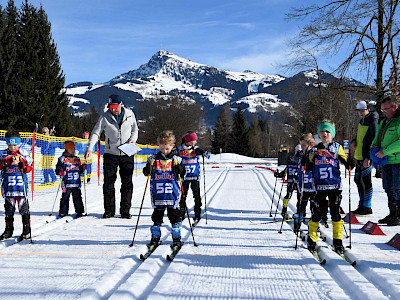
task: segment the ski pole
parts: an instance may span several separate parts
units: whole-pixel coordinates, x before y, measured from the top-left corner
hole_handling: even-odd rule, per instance
[[[23,183],[23,188],[24,196],[26,203],[28,211],[29,211],[29,202],[27,196],[25,184],[25,180],[23,170],[22,168],[19,168]],[[31,245],[33,243],[32,239],[32,235],[30,223],[30,216],[28,213],[29,219],[28,219],[30,234],[30,241]]]
[[[84,188],[85,204],[85,216],[87,216],[87,200],[86,185],[86,169],[84,169]]]
[[[272,209],[273,203],[275,192],[276,185],[277,183],[278,177],[276,177],[275,183],[274,187],[273,194],[271,202],[270,213],[270,217],[272,217]],[[279,170],[275,171],[278,172],[278,171]]]
[[[203,154],[203,172],[204,182],[203,180],[204,186],[204,195],[205,205],[205,209],[206,225],[208,220],[207,217],[207,209],[206,192],[206,184],[205,179],[206,181],[205,166],[205,159]]]
[[[49,216],[52,216],[54,208],[58,195],[60,188],[63,178],[64,177],[61,177],[59,186],[58,187],[56,195],[52,208],[51,213],[50,212]]]
[[[147,177],[146,183],[142,199],[141,204],[139,211],[136,225],[132,241],[129,247],[132,247],[134,243],[135,236],[137,231],[139,221],[142,209],[144,201],[147,188],[151,173]],[[154,161],[154,159],[152,159],[150,163],[151,167],[153,165]]]
[[[281,197],[282,189],[283,191],[284,182],[282,182],[282,183],[279,195],[278,201],[276,207],[275,213],[274,215],[274,219],[273,219],[275,222],[277,212],[279,205]]]
[[[186,205],[186,209],[187,219],[188,219],[190,228],[193,241],[194,246],[197,247],[198,245],[196,244],[193,232],[192,224],[191,223],[189,213],[187,206]]]
[[[349,244],[348,248],[351,249],[351,221],[352,217],[351,212],[351,167],[349,167],[349,234]]]

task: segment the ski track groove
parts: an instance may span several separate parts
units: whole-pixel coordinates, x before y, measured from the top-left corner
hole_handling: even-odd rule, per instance
[[[365,263],[357,258],[357,264],[354,268],[346,262],[331,250],[325,247],[330,244],[319,239],[318,243],[324,245],[323,251],[326,256],[328,256],[327,263],[323,268],[330,274],[332,274],[331,278],[336,281],[343,290],[353,299],[370,299],[369,295],[373,293],[376,300],[377,290],[381,292],[381,297],[377,299],[386,299],[394,295],[399,295],[399,293],[395,287],[389,283],[388,283],[386,279],[378,274]],[[273,187],[260,170],[253,170],[263,176],[264,181],[272,191]],[[296,206],[291,202],[288,205],[292,212],[296,210]],[[326,229],[321,226],[320,227],[321,232],[326,235]],[[283,227],[290,227],[286,222]],[[278,201],[273,203],[277,207]],[[281,206],[282,201],[280,201],[278,206]],[[302,242],[305,246],[306,246],[306,242]],[[362,278],[357,279],[357,275]]]
[[[147,250],[143,247],[139,251],[135,251],[134,258],[126,258],[118,263],[116,275],[113,271],[99,279],[95,285],[84,290],[81,295],[82,299],[100,299],[107,298],[112,299],[131,298],[142,299],[147,297],[152,291],[159,281],[163,276],[170,264],[166,259],[166,255],[169,254],[170,248],[169,244],[165,243],[170,233],[170,226],[162,226],[162,244],[144,261],[140,260],[138,255]],[[206,189],[206,193],[208,198],[207,207],[212,201],[213,196],[208,193],[220,185],[219,183],[225,179],[228,173],[226,169],[222,169],[211,184],[207,184]],[[191,232],[189,226],[182,226],[186,228],[186,235],[181,237],[184,242],[191,238]],[[126,259],[129,266],[124,268]],[[194,204],[188,207],[189,212]],[[134,285],[129,284],[132,281]],[[189,244],[187,241],[185,244]]]
[[[111,299],[132,298],[142,299],[150,295],[171,264],[164,259],[169,250],[169,245],[162,244],[146,261],[141,261],[137,256],[144,251],[144,246],[133,254],[128,250],[123,253],[128,255],[117,261],[110,269],[109,273],[103,271],[101,276],[81,293],[80,297],[84,299],[101,299],[110,297]],[[327,296],[324,290],[331,286],[328,281],[333,281],[352,299],[364,299],[369,298],[369,292],[373,295],[377,295],[376,289],[382,293],[382,298],[391,297],[400,298],[399,292],[389,280],[374,270],[364,261],[357,259],[357,267],[352,267],[329,249],[325,250],[330,254],[326,265],[322,267],[317,263],[299,267],[314,275],[322,284],[319,292],[311,282],[302,282],[301,286],[307,285],[309,290],[313,289],[320,299],[345,299],[342,294],[329,291]],[[233,292],[237,292],[238,299],[246,299],[250,298],[259,299],[268,294],[268,298],[277,298],[284,295],[282,291],[285,287],[300,284],[291,279],[296,278],[296,272],[289,270],[280,270],[273,265],[266,271],[264,277],[273,280],[270,272],[278,274],[280,278],[291,278],[282,286],[278,286],[274,290],[269,290],[270,286],[261,289],[250,275],[246,279],[250,282],[245,281],[248,285],[256,287],[248,289],[249,295],[240,295],[237,287],[243,283],[243,278],[235,283],[233,287],[223,286],[219,289],[219,294],[211,296],[222,299]],[[32,227],[32,239],[35,244],[35,238],[50,236],[62,227],[67,228],[76,224],[84,222],[87,217],[75,219],[69,216],[64,218]],[[229,174],[228,168],[221,168],[220,172],[214,177],[212,182],[206,186],[207,200],[207,208],[215,198]],[[256,176],[262,189],[265,193],[264,199],[268,203],[265,214],[269,214],[274,183],[269,181],[266,173],[258,169],[252,169]],[[143,287],[140,293],[132,293],[132,289],[123,289],[133,277],[140,278]],[[87,286],[90,282],[81,277],[75,277],[71,276],[70,285],[75,286]],[[282,199],[286,193],[284,188],[280,199],[277,200],[281,186],[277,183],[275,193],[273,207],[282,206]],[[12,242],[8,239],[0,242],[0,250],[16,245],[30,243],[29,239],[19,243]],[[87,210],[90,214],[102,211],[103,207],[95,203],[89,203]],[[187,223],[186,233],[181,239],[193,247],[191,233]],[[229,276],[235,278],[237,270],[233,269],[227,269],[224,275],[217,274],[215,278]],[[313,293],[307,294],[299,292],[295,294],[295,298],[312,299]],[[162,237],[164,243],[170,234],[168,226],[164,226]],[[43,298],[49,298],[52,294],[52,289],[56,291],[57,286],[50,286]],[[254,249],[244,246],[246,255],[257,255]],[[188,276],[192,279],[184,283],[189,288],[197,278]],[[211,266],[204,266],[202,276],[206,277]],[[289,231],[289,225],[285,222],[283,229],[284,234]],[[291,201],[288,208],[295,211],[295,204]],[[141,194],[140,187],[136,187],[134,195]],[[210,249],[210,257],[219,255]],[[236,239],[234,235],[228,238],[235,244]],[[44,222],[48,219],[54,219],[46,216],[40,220]],[[267,246],[275,246],[272,239]],[[276,231],[280,228],[281,223],[277,222]],[[288,292],[287,297],[293,297],[293,293]],[[313,259],[305,248],[304,252]],[[66,270],[59,269],[60,275]],[[239,251],[235,255],[245,255]],[[61,296],[57,292],[54,297]],[[58,276],[57,270],[53,277]],[[201,222],[205,222],[204,215]],[[343,277],[343,273],[350,274]],[[39,260],[45,258],[38,256]],[[174,261],[175,265],[181,263]],[[155,292],[152,296],[158,296]],[[298,244],[301,248],[302,242]]]
[[[298,263],[290,264],[302,258],[299,251],[293,258],[293,252],[284,240],[268,241],[274,237],[270,234],[266,240],[261,234],[267,233],[265,229],[253,229],[260,232],[252,240],[253,244],[242,238],[247,228],[237,227],[218,234],[223,237],[223,245],[211,243],[209,248],[206,243],[196,251],[186,248],[176,261],[167,278],[163,278],[162,282],[153,293],[149,295],[149,299],[157,299],[161,297],[169,299],[186,299],[185,294],[190,295],[192,289],[205,286],[209,287],[205,293],[198,292],[193,298],[200,299],[279,299],[283,298],[288,299],[315,299],[317,294],[319,299],[350,299],[340,292],[341,297],[326,298],[325,286],[319,287],[315,281],[310,281],[302,279],[297,271],[309,272],[309,266],[305,270],[303,265]],[[246,215],[242,215],[242,206],[237,209],[232,209],[230,218],[224,219],[223,214],[219,216],[220,227],[208,227],[202,231],[208,236],[216,236],[213,230],[220,231],[226,226],[222,223],[232,224],[232,219],[237,218],[243,221],[266,213],[263,211],[247,211]],[[172,286],[176,280],[181,280],[180,291],[176,295],[166,294],[168,287]],[[187,270],[188,265],[195,266],[197,270],[194,274]],[[296,286],[300,288],[285,290],[281,283],[285,280],[285,286],[290,287]],[[237,177],[234,170],[230,170],[230,179]],[[219,186],[219,192],[223,193],[227,187]],[[213,204],[213,208],[218,210],[218,201]],[[217,251],[222,247],[226,247],[221,252]],[[221,268],[217,266],[230,266],[227,268]],[[332,288],[326,291],[332,294]],[[315,294],[310,294],[310,290],[314,290]],[[278,246],[273,242],[279,241]],[[255,268],[258,273],[254,276]],[[283,266],[287,267],[291,270],[286,270]],[[265,250],[268,245],[271,249]],[[289,274],[292,278],[286,279]],[[241,185],[238,190],[243,190]]]

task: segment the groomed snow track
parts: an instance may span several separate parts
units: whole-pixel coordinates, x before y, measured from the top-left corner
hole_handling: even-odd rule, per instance
[[[321,234],[327,237],[326,241],[318,240],[327,263],[322,266],[311,256],[302,240],[298,238],[298,250],[294,249],[296,238],[289,223],[283,222],[282,234],[278,234],[281,222],[264,224],[274,218],[269,217],[275,179],[270,171],[247,164],[242,168],[227,166],[207,171],[206,189],[208,216],[208,225],[204,213],[200,222],[194,229],[194,236],[199,247],[194,247],[187,219],[183,221],[182,238],[184,245],[174,261],[168,263],[166,256],[170,250],[171,239],[169,222],[166,216],[162,228],[162,243],[146,261],[139,260],[140,254],[145,252],[151,224],[151,207],[147,204],[141,217],[134,247],[129,247],[133,233],[144,185],[143,177],[134,190],[135,206],[132,210],[135,214],[131,220],[113,218],[101,221],[103,209],[102,202],[97,199],[88,203],[89,216],[75,219],[68,217],[56,221],[54,216],[37,217],[32,227],[33,245],[29,245],[29,240],[17,244],[11,239],[0,242],[0,257],[2,264],[0,271],[0,284],[5,287],[0,293],[0,299],[16,297],[23,299],[54,299],[59,298],[78,299],[226,299],[230,298],[245,299],[400,299],[399,286],[391,281],[369,263],[360,259],[350,249],[350,253],[357,261],[355,268],[327,247],[330,242],[331,229],[322,228]],[[279,180],[276,186],[272,214],[276,211],[279,218],[283,199],[287,188],[282,189],[281,199],[277,199],[282,185]],[[292,214],[296,208],[295,192],[288,207]],[[112,229],[117,236],[122,231],[125,236],[109,238],[106,231]],[[193,217],[193,200],[188,196],[188,208]],[[11,281],[6,277],[10,270],[14,274]],[[18,290],[20,282],[26,282],[24,289]],[[38,282],[44,282],[46,287],[37,288]],[[145,202],[149,202],[148,190]],[[103,232],[106,236],[95,237]],[[349,243],[344,239],[345,247]],[[203,194],[203,182],[201,188]]]

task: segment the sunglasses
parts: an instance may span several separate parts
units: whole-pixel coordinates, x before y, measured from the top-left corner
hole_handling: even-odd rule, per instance
[[[386,112],[387,111],[393,107],[393,105],[387,108],[381,108],[381,110],[382,112]]]

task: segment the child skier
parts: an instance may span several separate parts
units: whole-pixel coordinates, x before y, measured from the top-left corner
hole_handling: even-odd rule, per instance
[[[81,161],[79,157],[75,155],[75,143],[71,141],[64,142],[65,151],[63,153],[58,159],[55,172],[63,178],[61,183],[62,189],[62,196],[60,204],[59,213],[60,218],[64,217],[68,215],[69,207],[69,201],[70,195],[72,192],[73,201],[76,213],[76,217],[81,217],[84,211],[84,208],[82,200],[81,187],[81,175],[84,171],[86,166],[85,164],[81,164]]]
[[[300,162],[302,157],[307,157],[309,154],[309,152],[314,150],[315,139],[311,133],[307,133],[300,137],[300,144],[301,150],[296,153],[295,157],[295,161],[298,162],[297,181],[298,182],[297,189],[297,196],[298,200],[297,205],[297,212],[294,216],[294,225],[295,231],[299,230],[302,221],[305,216],[308,200],[310,200],[310,207],[311,211],[313,210],[314,200],[316,192],[312,175],[312,172],[307,172],[304,166],[301,166]]]
[[[182,223],[179,205],[181,197],[181,179],[185,174],[185,169],[181,162],[183,160],[172,151],[175,145],[175,137],[171,131],[163,131],[157,138],[160,150],[158,153],[149,158],[147,163],[143,170],[143,175],[150,176],[150,189],[152,204],[154,210],[152,216],[153,225],[151,228],[151,237],[150,246],[156,246],[160,243],[161,233],[160,228],[163,220],[165,209],[167,209],[167,214],[172,226],[173,249],[179,249],[181,246],[181,229]]]
[[[20,148],[21,139],[19,133],[13,130],[11,130],[6,133],[5,137],[8,148],[0,152],[1,163],[0,164],[2,183],[2,192],[5,199],[5,219],[6,227],[4,233],[0,236],[0,240],[12,237],[14,228],[13,224],[14,222],[15,204],[18,204],[19,211],[22,217],[23,230],[19,240],[28,239],[31,237],[30,216],[29,206],[27,197],[28,187],[28,182],[26,174],[32,170],[31,164],[32,160],[31,158],[25,150]]]
[[[200,221],[201,217],[201,207],[202,205],[200,193],[200,169],[199,156],[206,156],[208,159],[210,156],[207,151],[200,148],[196,145],[198,138],[196,133],[192,131],[188,131],[185,135],[182,145],[178,147],[178,151],[179,155],[182,159],[182,163],[186,170],[186,174],[184,178],[183,185],[183,194],[180,203],[180,205],[182,220],[185,218],[186,208],[186,200],[189,188],[190,185],[191,187],[195,203],[194,208],[195,215],[193,220],[196,222]]]
[[[294,159],[294,155],[289,155],[287,162],[287,166],[283,171],[274,173],[274,176],[278,178],[284,178],[287,174],[287,193],[283,200],[283,207],[281,213],[281,214],[285,220],[287,217],[287,207],[290,200],[292,196],[293,192],[296,188],[296,184],[297,165]]]
[[[327,196],[330,204],[330,212],[332,220],[333,234],[333,245],[336,252],[343,253],[344,249],[342,242],[343,227],[344,223],[341,219],[340,211],[341,195],[342,190],[340,169],[339,168],[339,162],[343,163],[345,167],[350,169],[354,167],[354,161],[351,159],[347,160],[343,147],[338,143],[333,141],[335,134],[335,124],[329,120],[324,120],[318,127],[318,133],[321,141],[312,152],[309,158],[302,159],[302,165],[306,165],[306,171],[312,171],[316,190],[315,204],[312,213],[312,217],[309,223],[309,234],[307,240],[309,251],[316,251],[317,232],[321,215],[328,205]]]

